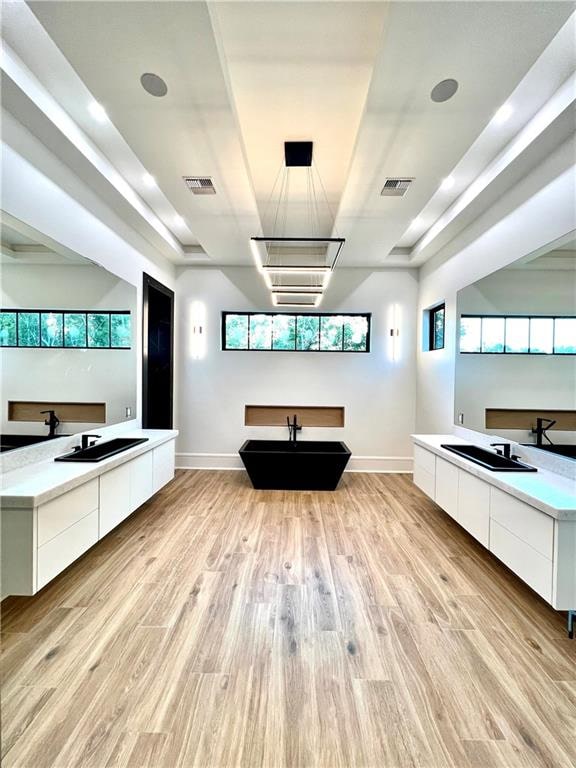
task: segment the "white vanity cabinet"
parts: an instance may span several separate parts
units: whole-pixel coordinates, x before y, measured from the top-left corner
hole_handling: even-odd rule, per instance
[[[512,486],[509,493],[473,472],[456,465],[445,452],[428,450],[421,445],[414,444],[414,482],[464,528],[536,592],[556,609],[573,611],[576,605],[576,519],[557,518],[516,497]]]
[[[174,477],[175,439],[157,443],[152,439],[143,451],[131,458],[130,452],[117,457],[112,468],[87,464],[86,473],[94,475],[95,469],[100,470],[98,474],[57,495],[43,503],[18,506],[5,499],[1,512],[2,554],[1,584],[3,597],[7,595],[32,595],[43,587],[112,530]]]

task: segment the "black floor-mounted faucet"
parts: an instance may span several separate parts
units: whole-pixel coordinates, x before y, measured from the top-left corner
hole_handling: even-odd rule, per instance
[[[302,426],[297,424],[297,416],[296,413],[293,417],[293,422],[290,422],[288,415],[286,418],[289,431],[289,441],[295,446],[297,442],[297,432],[302,430]]]
[[[56,429],[60,423],[60,421],[56,414],[54,410],[48,410],[39,412],[42,414],[49,414],[49,417],[45,419],[44,425],[49,426],[49,437],[54,437]]]
[[[531,430],[532,434],[536,434],[536,445],[541,447],[543,443],[543,437],[547,440],[550,445],[554,445],[551,440],[546,433],[548,429],[552,428],[556,424],[556,420],[548,419],[539,417],[536,421],[536,428]]]

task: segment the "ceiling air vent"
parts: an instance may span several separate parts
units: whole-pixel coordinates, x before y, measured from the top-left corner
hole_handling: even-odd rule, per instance
[[[196,195],[201,195],[216,194],[216,192],[211,177],[203,177],[185,176],[183,178],[187,186],[192,193]]]
[[[401,178],[386,178],[385,183],[381,191],[381,196],[404,196],[410,186],[414,180],[414,178],[406,177]]]

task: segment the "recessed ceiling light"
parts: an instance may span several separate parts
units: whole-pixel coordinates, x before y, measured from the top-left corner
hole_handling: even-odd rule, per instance
[[[493,119],[496,124],[501,124],[507,121],[513,113],[514,110],[510,104],[503,104],[496,112]]]
[[[442,180],[440,187],[441,190],[445,191],[449,190],[454,186],[455,182],[455,180],[453,176],[448,176]]]
[[[179,215],[174,216],[174,224],[177,226],[183,226],[185,225],[185,221],[183,217]]]
[[[157,97],[163,97],[167,94],[168,90],[166,83],[161,77],[153,73],[145,73],[139,78],[143,88],[151,95]]]
[[[435,102],[440,103],[444,102],[452,98],[458,90],[459,84],[455,79],[450,78],[441,81],[435,85],[430,94],[430,98]]]
[[[152,188],[156,186],[156,181],[154,177],[150,174],[148,173],[144,173],[146,174],[143,174],[142,180],[145,186],[149,188]]]
[[[95,101],[93,101],[89,106],[89,111],[93,118],[102,123],[106,121],[108,118],[106,111],[102,105]]]

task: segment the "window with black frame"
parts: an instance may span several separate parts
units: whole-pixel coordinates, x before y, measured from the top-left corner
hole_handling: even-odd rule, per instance
[[[495,354],[576,355],[576,317],[564,316],[548,316],[462,315],[460,319],[459,332],[459,353],[464,354]]]
[[[117,349],[130,349],[132,341],[131,311],[117,311],[97,310],[93,311],[77,310],[21,309],[1,309],[0,314],[0,347],[15,348]]]
[[[444,349],[445,337],[445,304],[440,304],[428,310],[428,326],[429,330],[428,351]]]
[[[227,351],[281,351],[304,352],[338,352],[349,353],[370,351],[370,335],[371,313],[285,313],[263,312],[227,312],[222,312],[222,350]]]

